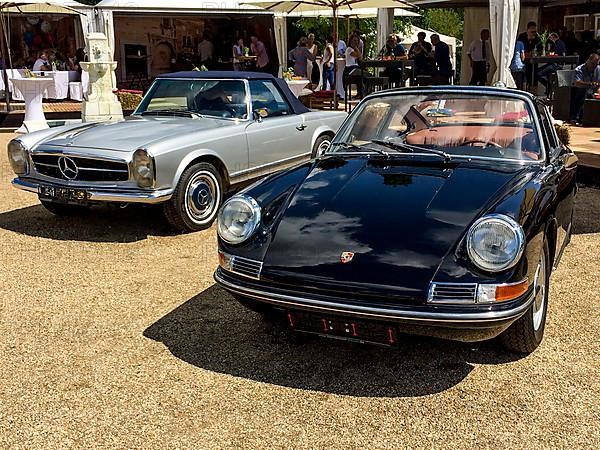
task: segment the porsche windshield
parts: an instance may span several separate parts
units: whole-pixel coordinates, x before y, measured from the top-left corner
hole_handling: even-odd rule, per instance
[[[245,85],[242,80],[226,80],[186,79],[157,79],[143,99],[136,111],[136,115],[169,115],[196,114],[223,118],[246,119],[248,112]]]
[[[385,153],[392,156],[396,152],[407,153],[440,154],[448,157],[461,156],[536,161],[543,159],[543,151],[538,138],[537,128],[532,118],[533,113],[525,101],[507,97],[464,94],[433,93],[413,95],[392,95],[373,98],[362,103],[350,122],[338,133],[331,151],[336,152],[359,151]]]

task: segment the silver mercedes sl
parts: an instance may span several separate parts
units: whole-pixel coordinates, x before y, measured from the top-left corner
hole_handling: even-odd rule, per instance
[[[182,231],[195,231],[210,227],[226,192],[240,184],[294,165],[327,149],[335,133],[347,115],[342,112],[309,111],[290,91],[284,81],[267,74],[235,72],[199,72],[195,71],[161,75],[156,79],[132,116],[120,122],[95,124],[85,123],[43,130],[18,137],[8,144],[9,161],[17,176],[12,183],[15,187],[37,194],[43,206],[53,213],[61,215],[76,213],[101,202],[163,204],[164,214],[173,226]]]

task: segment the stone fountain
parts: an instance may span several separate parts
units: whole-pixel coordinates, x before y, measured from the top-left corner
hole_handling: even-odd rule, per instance
[[[88,89],[84,96],[84,100],[82,104],[82,122],[97,122],[116,121],[124,119],[121,105],[113,91],[114,87],[113,79],[113,73],[117,66],[117,62],[113,61],[112,54],[108,45],[108,39],[103,33],[91,33],[86,36],[87,44],[87,53],[89,58],[89,62],[80,62],[81,66],[89,75],[89,82]]]

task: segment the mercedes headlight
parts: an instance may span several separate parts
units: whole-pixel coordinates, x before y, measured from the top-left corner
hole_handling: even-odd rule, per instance
[[[467,249],[470,260],[479,268],[491,272],[498,272],[513,267],[519,260],[523,252],[525,239],[522,227],[510,217],[498,214],[493,214],[481,218],[472,225],[467,236]]]
[[[132,169],[134,178],[139,187],[146,188],[152,187],[154,185],[155,177],[154,158],[144,149],[139,149],[134,152],[132,160]]]
[[[23,175],[27,173],[28,167],[28,158],[27,149],[21,141],[17,139],[14,139],[9,142],[7,147],[8,153],[8,158],[11,166],[16,175]]]
[[[255,232],[259,225],[261,220],[261,210],[259,204],[252,197],[241,194],[233,197],[226,202],[221,209],[218,216],[218,234],[224,241],[230,244],[238,244],[244,242]]]

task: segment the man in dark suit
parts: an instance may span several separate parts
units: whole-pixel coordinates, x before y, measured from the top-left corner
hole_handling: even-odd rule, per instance
[[[450,84],[450,78],[451,78],[453,69],[450,57],[450,49],[448,45],[440,40],[439,35],[433,34],[431,37],[431,42],[433,46],[435,63],[436,63],[436,71],[434,75],[434,84],[441,85]]]

